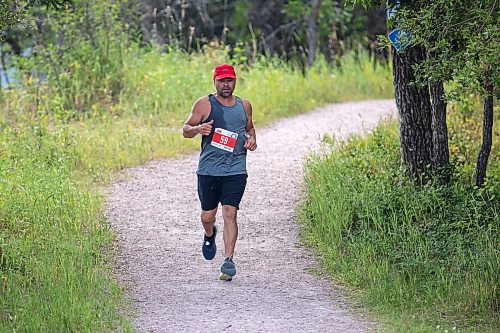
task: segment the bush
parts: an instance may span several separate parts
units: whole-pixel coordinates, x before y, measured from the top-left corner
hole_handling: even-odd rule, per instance
[[[464,326],[480,325],[485,328],[498,326],[499,295],[498,286],[498,214],[500,207],[497,195],[500,191],[498,182],[490,182],[486,188],[478,189],[470,186],[471,168],[464,169],[463,163],[454,163],[453,183],[447,187],[432,181],[421,187],[407,181],[400,166],[398,150],[398,131],[394,122],[379,127],[365,138],[356,137],[340,145],[325,157],[313,157],[307,165],[306,198],[301,210],[305,239],[321,253],[323,264],[334,278],[362,291],[367,303],[383,312],[394,314],[401,313],[405,320],[411,317],[428,321],[442,323],[456,322]],[[491,180],[498,176],[498,168],[491,168]]]

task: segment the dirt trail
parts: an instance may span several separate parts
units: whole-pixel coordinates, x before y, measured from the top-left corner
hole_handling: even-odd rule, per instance
[[[292,118],[281,120],[265,128],[257,128],[258,149],[248,154],[248,184],[238,215],[239,235],[234,258],[238,272],[232,282],[218,281],[218,271],[223,258],[222,236],[217,238],[218,252],[214,261],[206,261],[201,254],[202,227],[199,221],[199,205],[196,192],[196,169],[198,154],[156,161],[125,171],[127,176],[111,185],[108,191],[108,207],[106,214],[118,238],[118,273],[120,281],[127,287],[136,309],[133,325],[141,332],[369,332],[374,327],[360,313],[349,308],[344,297],[328,280],[310,274],[307,270],[318,265],[308,251],[300,246],[294,209],[300,196],[303,176],[303,160],[310,152],[319,148],[321,138],[325,132],[342,138],[371,128],[382,118],[394,113],[394,102],[385,100],[333,104]],[[217,224],[221,231],[223,224],[219,209]]]

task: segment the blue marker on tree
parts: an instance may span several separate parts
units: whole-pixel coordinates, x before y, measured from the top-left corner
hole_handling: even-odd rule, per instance
[[[388,33],[388,38],[391,43],[398,52],[403,51],[410,43],[410,36],[408,32],[404,30],[398,28],[394,28]],[[396,15],[397,11],[400,6],[400,0],[389,0],[387,6],[387,16],[388,26],[390,27],[398,22],[393,19]]]

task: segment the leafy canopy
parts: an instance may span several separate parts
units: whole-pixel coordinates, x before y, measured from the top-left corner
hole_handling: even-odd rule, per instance
[[[395,17],[398,27],[409,32],[413,45],[419,44],[425,47],[430,56],[422,63],[416,66],[416,82],[422,84],[433,81],[453,81],[454,83],[448,97],[454,99],[466,92],[478,93],[483,96],[489,95],[486,89],[488,84],[492,84],[494,88],[494,93],[498,99],[500,39],[498,1],[492,0],[473,1],[469,0],[456,1],[452,0],[425,0],[407,1],[401,0]],[[351,4],[358,3],[366,7],[370,7],[382,5],[384,1],[370,0],[349,0]],[[391,0],[388,6],[394,6],[396,2]]]
[[[498,1],[492,0],[473,1],[469,0],[456,1],[450,0],[438,0],[436,1],[414,1],[413,8],[403,6],[400,15],[401,27],[409,31],[414,43],[423,45],[432,56],[416,67],[417,80],[420,82],[440,80],[444,81],[453,80],[455,84],[450,97],[457,97],[465,92],[471,92],[478,93],[483,96],[489,95],[485,87],[491,82],[494,87],[498,87],[499,73],[499,58],[500,50],[499,43],[500,39]]]
[[[29,1],[5,1],[0,2],[0,41],[4,40],[6,31],[16,27],[20,27],[24,30],[31,29],[34,25],[28,13],[29,9],[38,5],[56,9],[61,9],[66,4],[72,3],[72,0],[31,0]]]

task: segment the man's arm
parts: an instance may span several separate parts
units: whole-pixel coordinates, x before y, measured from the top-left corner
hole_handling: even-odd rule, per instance
[[[243,104],[247,117],[246,127],[246,131],[248,136],[246,141],[244,145],[244,148],[249,149],[247,150],[253,151],[257,148],[256,137],[255,129],[253,124],[252,115],[252,107],[249,101],[245,100],[243,100]]]
[[[191,111],[183,127],[183,136],[186,138],[194,138],[197,134],[208,135],[211,133],[213,120],[207,123],[202,124],[202,122],[208,115],[210,111],[210,104],[208,99],[206,96],[197,100],[193,106]],[[206,108],[208,103],[208,109]]]

